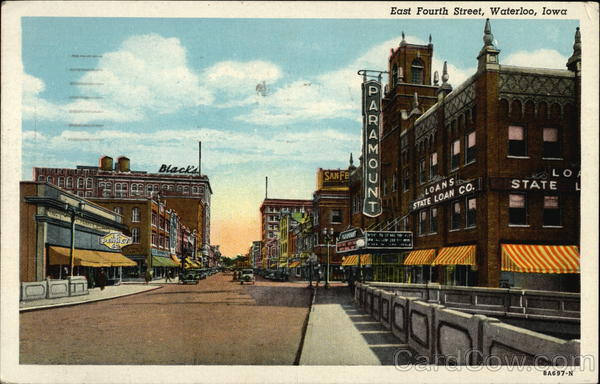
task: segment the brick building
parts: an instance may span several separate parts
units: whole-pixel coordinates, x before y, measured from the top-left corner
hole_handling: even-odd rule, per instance
[[[93,282],[100,268],[104,268],[109,283],[120,282],[122,275],[122,268],[136,265],[133,261],[123,255],[122,250],[109,248],[102,240],[108,234],[129,235],[127,226],[123,223],[121,215],[45,182],[28,182],[20,182],[20,259],[19,270],[21,282],[31,282],[63,278],[70,273],[69,268],[71,264],[71,247],[73,243],[73,276],[86,276],[89,286],[93,286]]]
[[[137,267],[129,268],[124,271],[125,277],[138,277],[143,275],[147,267],[153,268],[154,277],[160,277],[181,267],[181,261],[187,261],[191,266],[199,267],[201,263],[201,257],[195,253],[194,241],[197,235],[181,221],[177,212],[167,207],[166,201],[154,197],[116,198],[90,198],[90,200],[122,216],[122,221],[128,228],[132,238],[132,244],[127,246],[122,249],[123,254],[137,263]]]
[[[313,231],[315,238],[315,245],[312,251],[318,256],[318,261],[321,265],[325,277],[326,275],[326,267],[329,261],[329,275],[331,281],[343,278],[343,273],[341,268],[342,260],[342,256],[337,254],[335,248],[335,240],[338,234],[348,228],[351,222],[350,211],[351,199],[349,189],[349,171],[338,169],[335,170],[318,168],[317,173],[317,182],[316,189],[313,195]],[[329,251],[328,253],[327,239],[323,232],[324,230],[334,234],[329,240]]]
[[[167,207],[177,212],[183,224],[196,232],[198,238],[195,242],[197,254],[207,258],[209,254],[210,244],[210,206],[212,191],[208,177],[194,173],[185,173],[186,170],[168,167],[161,167],[161,172],[153,173],[131,170],[129,158],[123,156],[118,158],[114,165],[112,157],[102,156],[99,166],[78,166],[74,169],[64,168],[33,168],[33,174],[34,180],[45,181],[82,197],[90,198],[125,199],[144,197],[150,198],[158,195],[167,202]],[[165,173],[171,170],[175,173]]]
[[[392,51],[389,62],[390,80],[382,103],[381,184],[383,214],[374,220],[361,218],[361,166],[351,173],[353,225],[362,228],[370,227],[412,231],[414,235],[414,251],[383,259],[374,256],[375,279],[418,282],[435,281],[444,284],[502,286],[557,290],[578,290],[580,217],[579,177],[580,161],[580,72],[581,52],[579,31],[576,32],[573,54],[562,71],[501,65],[500,50],[494,46],[490,22],[486,21],[482,48],[477,56],[478,66],[476,73],[453,90],[445,64],[440,85],[437,73],[431,81],[431,57],[434,45],[412,45],[402,41],[399,48]]]
[[[262,203],[260,207],[261,221],[261,240],[263,248],[261,254],[260,264],[265,268],[271,268],[271,265],[277,266],[279,259],[279,223],[282,213],[306,212],[308,213],[312,212],[313,201],[309,200],[287,199],[278,199],[266,198]]]

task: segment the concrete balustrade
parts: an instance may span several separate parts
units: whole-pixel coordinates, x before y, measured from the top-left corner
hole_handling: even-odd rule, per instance
[[[391,292],[383,291],[382,289],[381,294],[381,306],[380,321],[384,326],[387,330],[391,330],[392,326],[392,300],[394,296]]]
[[[458,286],[443,286],[435,283],[429,284],[418,284],[384,283],[374,282],[367,285],[386,290],[404,297],[414,297],[426,302],[438,304],[465,312],[497,317],[509,317],[545,320],[555,320],[578,322],[580,317],[580,293],[526,290],[511,288],[464,287]]]
[[[56,280],[50,279],[42,281],[32,282],[22,282],[20,300],[25,301],[36,300],[50,298],[57,298],[71,296],[76,296],[89,294],[87,279],[82,276],[74,276],[67,279],[61,280]]]
[[[449,363],[462,365],[473,364],[514,365],[519,363],[528,364],[575,365],[579,364],[580,340],[564,340],[501,322],[495,318],[462,310],[467,309],[487,310],[496,313],[526,313],[533,303],[533,309],[539,310],[537,316],[544,316],[543,311],[569,311],[573,314],[578,313],[579,306],[572,304],[573,294],[557,295],[553,307],[549,308],[545,300],[552,300],[549,292],[513,290],[503,290],[502,294],[492,288],[477,289],[477,294],[468,294],[463,286],[459,289],[449,289],[439,286],[429,291],[410,297],[401,296],[398,291],[418,292],[419,287],[411,287],[393,292],[386,289],[376,289],[370,284],[357,284],[355,291],[356,305],[364,309],[396,336],[401,343],[405,343],[430,364],[440,364]],[[438,300],[461,309],[451,308],[432,302],[427,302],[428,298],[438,298]],[[379,288],[384,288],[383,284],[373,284]]]
[[[381,317],[381,296],[382,290],[378,289],[374,289],[373,294],[372,312],[372,316],[375,320],[380,321]]]

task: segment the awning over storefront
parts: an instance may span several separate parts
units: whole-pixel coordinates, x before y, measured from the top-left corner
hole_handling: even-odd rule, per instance
[[[283,262],[279,264],[280,269],[281,268],[283,268],[287,267],[287,262]]]
[[[74,266],[101,267],[137,266],[137,263],[129,259],[120,253],[116,253],[90,250],[75,249],[73,250],[74,262]],[[49,265],[70,265],[70,248],[54,246],[49,246]]]
[[[273,263],[271,265],[270,263],[270,268],[276,268],[277,266],[277,264]]]
[[[289,268],[295,268],[299,266],[300,265],[300,261],[296,261],[292,262],[289,266]]]
[[[552,273],[556,274],[565,273],[580,273],[580,256],[578,246],[540,245],[501,244],[502,251],[501,270],[504,271],[530,273]]]
[[[420,250],[415,250],[410,252],[404,261],[403,265],[431,265],[435,257],[435,249],[424,249]]]
[[[433,261],[431,265],[476,265],[476,245],[465,245],[467,246],[450,247],[442,248],[438,254],[438,255]]]
[[[152,256],[152,266],[155,267],[178,267],[179,265],[177,264],[170,258],[156,256]]]
[[[359,259],[358,261],[359,256],[360,256],[360,265],[368,265],[372,264],[372,259],[371,254],[363,254],[363,255],[353,255],[345,256],[345,257],[341,265],[344,266],[358,266],[359,264]]]
[[[178,267],[182,266],[181,265],[181,261],[177,258],[177,256],[172,254],[171,256],[170,254],[170,256],[173,261],[177,266]]]

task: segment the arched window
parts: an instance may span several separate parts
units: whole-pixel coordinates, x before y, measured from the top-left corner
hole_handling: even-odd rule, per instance
[[[424,66],[423,62],[419,59],[415,58],[412,63],[411,67],[412,83],[417,84],[423,84],[424,74]]]
[[[395,87],[398,83],[398,68],[396,64],[395,63],[392,69],[392,87]]]
[[[68,188],[72,188],[73,186],[73,178],[69,176],[69,177],[66,178],[66,187]]]

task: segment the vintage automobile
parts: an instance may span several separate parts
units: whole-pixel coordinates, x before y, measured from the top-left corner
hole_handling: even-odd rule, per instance
[[[179,273],[179,282],[182,284],[198,284],[198,283],[201,278],[201,274],[202,274],[200,269],[186,269]]]
[[[253,285],[255,282],[255,278],[252,269],[244,269],[240,272],[240,276],[239,278],[240,284],[248,283],[252,282]]]

